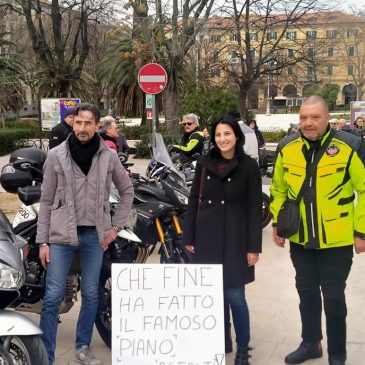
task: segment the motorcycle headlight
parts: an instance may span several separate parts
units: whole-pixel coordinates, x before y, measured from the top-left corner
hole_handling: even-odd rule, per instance
[[[133,230],[136,225],[137,221],[137,210],[132,208],[128,216],[125,226]]]
[[[174,192],[181,203],[187,205],[188,203],[188,197],[183,194],[179,191],[178,190],[174,190]]]
[[[22,286],[23,282],[23,278],[22,271],[20,270],[15,269],[3,263],[0,263],[0,289],[16,289]]]

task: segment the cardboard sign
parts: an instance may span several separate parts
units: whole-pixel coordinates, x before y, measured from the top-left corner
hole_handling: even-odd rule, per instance
[[[222,265],[144,264],[112,264],[112,365],[225,365],[222,271]]]

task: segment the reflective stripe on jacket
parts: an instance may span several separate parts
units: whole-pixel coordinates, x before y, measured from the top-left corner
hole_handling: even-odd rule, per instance
[[[300,226],[298,232],[290,238],[290,241],[301,244],[305,244],[312,248],[326,248],[350,245],[354,244],[354,235],[365,238],[365,144],[358,138],[348,133],[341,131],[335,131],[332,140],[317,165],[316,175],[312,177],[311,187],[306,190],[300,204]],[[278,147],[272,183],[270,189],[272,200],[270,207],[273,217],[273,226],[277,221],[277,215],[286,198],[295,199],[305,179],[307,162],[303,153],[304,149],[309,149],[308,142],[301,137],[299,132],[281,141]],[[322,143],[328,137],[329,131],[323,138]],[[355,190],[357,194],[357,202],[355,208]]]

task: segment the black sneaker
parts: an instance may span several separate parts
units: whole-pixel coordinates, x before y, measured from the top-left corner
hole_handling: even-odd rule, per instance
[[[321,343],[320,342],[313,344],[314,343],[305,342],[303,341],[298,348],[298,349],[291,353],[285,357],[285,363],[288,364],[300,364],[306,361],[306,360],[319,358],[323,356],[323,352],[322,350]]]

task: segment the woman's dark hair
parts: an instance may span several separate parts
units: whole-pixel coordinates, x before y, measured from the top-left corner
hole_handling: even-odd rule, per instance
[[[88,111],[92,113],[95,119],[95,122],[96,124],[100,122],[100,118],[101,116],[99,108],[92,104],[84,103],[80,103],[76,105],[74,109],[74,114],[75,116],[79,114],[80,111]]]
[[[241,155],[243,152],[243,146],[245,139],[244,135],[239,124],[237,119],[228,114],[227,114],[217,118],[217,119],[212,126],[210,135],[211,137],[212,144],[214,145],[214,150],[215,154],[220,154],[219,148],[217,146],[215,139],[215,132],[218,125],[219,124],[224,124],[229,125],[232,129],[237,139],[235,147],[235,155]]]

